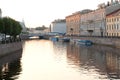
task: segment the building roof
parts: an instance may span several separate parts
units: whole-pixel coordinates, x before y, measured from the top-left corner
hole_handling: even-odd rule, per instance
[[[64,19],[58,19],[56,20],[55,20],[51,23],[57,23],[66,22],[66,20]]]
[[[75,12],[75,13],[70,14],[72,15],[66,16],[66,18],[69,17],[79,14],[80,15],[85,14],[93,11],[89,9],[83,9],[85,10]]]
[[[117,16],[120,15],[120,9],[117,10],[107,15],[107,17]]]

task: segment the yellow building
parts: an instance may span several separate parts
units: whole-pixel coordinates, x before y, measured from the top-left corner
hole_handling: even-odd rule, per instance
[[[120,9],[118,9],[118,10],[113,12],[113,13],[107,15],[106,18],[106,35],[109,36],[120,36]]]

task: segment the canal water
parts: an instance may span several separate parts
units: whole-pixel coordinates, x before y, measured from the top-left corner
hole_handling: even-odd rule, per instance
[[[58,42],[53,42],[49,40],[28,40],[30,41],[25,41],[25,43],[23,43],[23,49],[21,50],[6,56],[0,58],[0,80],[117,80],[115,79],[119,80],[120,78],[120,50],[115,48],[108,47],[102,46],[92,45],[94,46],[84,46],[76,45],[68,43]]]

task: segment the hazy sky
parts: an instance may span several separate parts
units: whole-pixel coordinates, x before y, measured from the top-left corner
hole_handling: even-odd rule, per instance
[[[85,9],[96,9],[98,4],[103,3],[111,0],[0,0],[0,8],[1,8],[3,13],[1,14],[4,16],[8,16],[19,21],[22,21],[23,18],[25,22],[25,25],[28,27],[37,27],[43,25],[48,26],[49,28],[50,23],[56,19],[64,19],[66,15],[67,16],[77,11],[79,11]]]

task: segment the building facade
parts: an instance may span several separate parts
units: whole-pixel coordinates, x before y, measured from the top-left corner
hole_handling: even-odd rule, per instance
[[[107,15],[106,18],[106,35],[109,36],[120,36],[120,9],[112,13]]]
[[[51,24],[51,32],[53,32],[64,33],[62,34],[66,33],[66,23],[65,19],[60,19],[53,21]]]
[[[119,1],[115,0],[117,1],[110,0],[112,1],[107,3],[109,4],[105,5],[104,3],[98,5],[98,9],[95,10],[86,14],[81,15],[81,21],[80,34],[86,36],[106,36],[107,31],[106,30],[106,15],[107,15],[114,12],[115,11],[119,9],[120,9],[120,5]]]
[[[79,36],[80,34],[81,20],[81,15],[84,14],[91,12],[93,10],[88,9],[84,9],[84,10],[73,13],[73,14],[66,17],[67,33],[67,35],[75,35]]]
[[[66,17],[66,23],[67,31],[67,35],[79,35],[80,33],[80,19],[81,15],[80,12],[75,12],[77,13],[73,13],[73,14]]]
[[[102,9],[98,9],[93,11],[86,14],[81,15],[81,24],[80,31],[80,35],[89,36],[98,36],[102,35],[103,37],[105,22],[105,9],[101,8]]]

